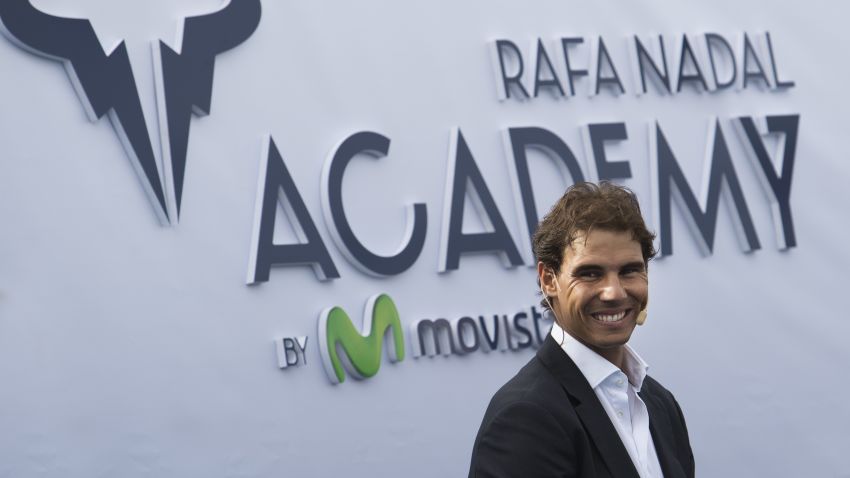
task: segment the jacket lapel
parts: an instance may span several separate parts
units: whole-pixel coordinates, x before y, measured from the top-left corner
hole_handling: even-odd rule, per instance
[[[577,366],[559,346],[551,336],[547,336],[537,354],[542,363],[554,374],[570,397],[576,412],[583,425],[585,430],[595,445],[612,476],[619,478],[624,477],[640,478],[615,428],[595,393]],[[669,478],[666,474],[665,469],[665,478]]]

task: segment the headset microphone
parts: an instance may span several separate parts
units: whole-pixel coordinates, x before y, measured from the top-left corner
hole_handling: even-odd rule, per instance
[[[640,326],[641,325],[642,325],[646,322],[647,316],[648,301],[647,299],[647,303],[643,305],[643,306],[638,315],[636,319],[636,324]]]

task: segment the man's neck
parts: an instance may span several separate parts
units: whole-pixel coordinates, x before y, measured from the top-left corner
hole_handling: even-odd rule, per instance
[[[626,351],[625,344],[606,348],[601,348],[587,343],[567,328],[557,324],[562,331],[568,334],[577,341],[609,362],[625,373],[627,373],[625,369],[626,357]]]
[[[625,367],[625,347],[622,345],[611,348],[606,348],[602,349],[585,344],[592,350],[610,362],[626,374]]]

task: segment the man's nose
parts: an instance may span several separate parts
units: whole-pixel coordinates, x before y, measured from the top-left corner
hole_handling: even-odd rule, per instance
[[[619,275],[615,274],[610,274],[605,276],[601,285],[602,288],[600,292],[599,299],[603,301],[613,301],[625,299],[629,296],[628,295],[621,281]]]

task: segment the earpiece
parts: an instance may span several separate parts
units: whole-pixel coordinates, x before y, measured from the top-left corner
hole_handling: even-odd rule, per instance
[[[548,296],[548,295],[543,289],[541,285],[541,289],[540,289],[543,296],[544,300],[547,304],[554,315],[554,308],[553,308]]]
[[[643,325],[646,321],[647,317],[648,299],[647,302],[640,311],[636,319],[636,324],[640,326],[641,325]]]

